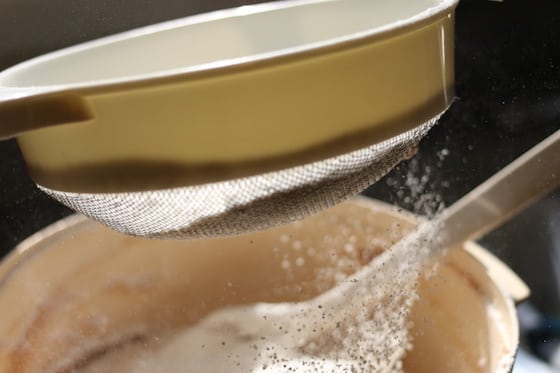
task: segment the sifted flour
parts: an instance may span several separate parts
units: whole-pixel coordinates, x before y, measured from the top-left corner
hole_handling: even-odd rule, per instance
[[[369,372],[402,372],[402,359],[413,344],[409,334],[408,315],[417,296],[416,291],[418,277],[427,263],[433,260],[442,251],[434,249],[437,245],[437,230],[432,223],[425,223],[376,258],[355,274],[349,276],[340,270],[330,274],[339,280],[338,285],[310,301],[298,303],[260,304],[223,309],[208,316],[196,325],[187,329],[151,355],[136,364],[129,370],[137,373],[178,372]],[[347,252],[355,250],[352,244],[351,231],[356,228],[349,225],[344,245]],[[288,271],[303,258],[299,257],[293,262],[283,262],[282,266]],[[307,249],[299,242],[291,242],[295,251]],[[289,238],[281,237],[285,244],[290,244]],[[339,238],[335,244],[343,243]]]

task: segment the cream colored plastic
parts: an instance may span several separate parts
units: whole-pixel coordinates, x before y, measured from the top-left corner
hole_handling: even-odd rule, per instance
[[[191,241],[152,241],[123,236],[82,217],[71,217],[23,242],[0,267],[0,371],[15,373],[51,373],[55,367],[81,365],[84,371],[127,372],[126,359],[141,359],[142,354],[169,335],[195,322],[211,310],[228,305],[261,301],[295,301],[309,298],[332,285],[331,280],[317,277],[316,269],[332,266],[331,253],[319,251],[325,235],[337,230],[337,220],[312,217],[303,222],[248,235],[219,239]],[[477,371],[500,373],[511,366],[518,341],[518,327],[515,311],[508,294],[487,275],[486,268],[466,252],[458,249],[445,258],[437,274],[421,283],[421,296],[412,313],[414,348],[404,361],[407,372],[470,373]],[[359,199],[338,206],[322,214],[355,219],[381,238],[395,232],[396,222],[404,231],[414,225],[411,216],[398,213],[391,207],[371,200]],[[295,252],[290,244],[282,245],[280,237],[286,234],[318,250],[314,255]],[[305,255],[305,264],[287,273],[281,266],[282,259],[295,260],[298,255]],[[365,237],[356,231],[356,247],[365,247]],[[341,246],[337,252],[341,258],[348,254]]]
[[[422,124],[445,110],[453,99],[453,12],[456,0],[342,0],[307,0],[278,2],[223,11],[147,27],[63,50],[29,61],[0,73],[0,138],[16,135],[35,182],[51,189],[72,192],[104,192],[137,191],[155,187],[164,188],[219,181],[277,170],[327,158],[374,144]]]

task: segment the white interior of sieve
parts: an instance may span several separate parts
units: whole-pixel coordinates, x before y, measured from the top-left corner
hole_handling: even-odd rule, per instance
[[[122,81],[139,80],[237,64],[310,50],[378,33],[417,21],[454,4],[457,0],[345,0],[341,1],[325,0],[285,1],[254,6],[248,6],[191,17],[131,31],[48,54],[16,66],[0,74],[0,85],[17,88],[42,86],[77,85],[92,85]]]

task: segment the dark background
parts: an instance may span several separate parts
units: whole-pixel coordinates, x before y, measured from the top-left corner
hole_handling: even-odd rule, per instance
[[[422,213],[422,208],[414,205],[419,199],[404,200],[411,193],[406,181],[406,174],[430,175],[424,190],[438,194],[446,204],[450,204],[535,144],[560,127],[560,0],[506,0],[502,2],[482,0],[463,0],[457,9],[456,26],[456,102],[422,143],[419,153],[365,193]],[[260,1],[201,0],[0,0],[0,70],[39,54],[87,40],[135,27],[196,13]],[[557,292],[551,256],[559,241],[560,220],[557,213],[560,209],[559,194],[558,191],[486,239],[486,244],[492,248],[526,279],[533,288],[536,303],[549,311],[558,312]],[[6,254],[20,241],[42,227],[71,212],[39,192],[27,175],[24,164],[15,140],[0,142],[0,257]]]

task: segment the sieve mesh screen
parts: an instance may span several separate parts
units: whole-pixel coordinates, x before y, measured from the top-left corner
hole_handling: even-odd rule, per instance
[[[91,193],[69,193],[41,187],[43,191],[67,206],[116,230],[129,235],[156,238],[186,239],[233,235],[260,230],[303,218],[339,203],[348,198],[359,193],[377,181],[401,161],[411,156],[420,140],[438,120],[438,116],[411,130],[377,144],[335,157],[295,167],[254,176],[194,186],[144,192],[89,194]]]

